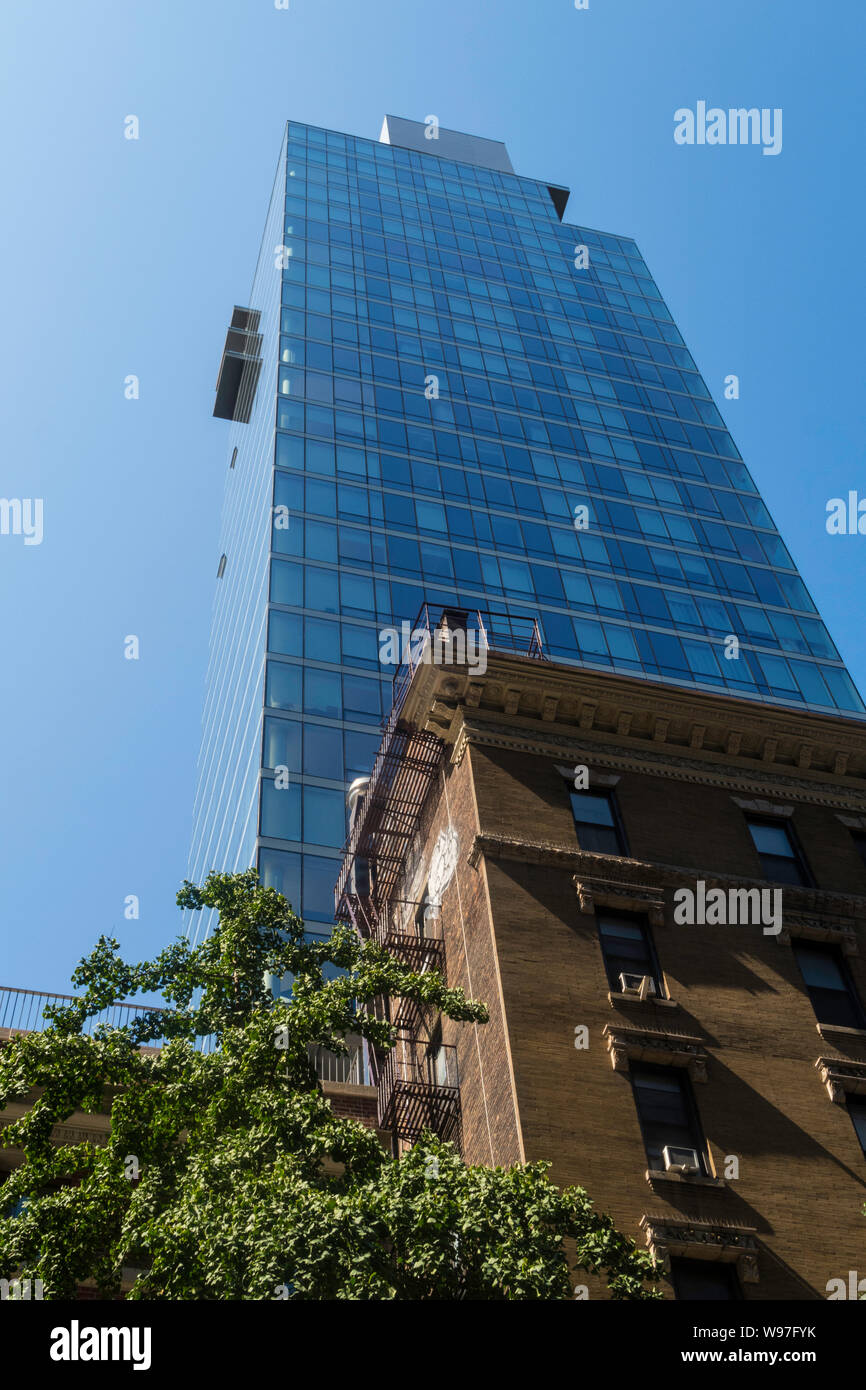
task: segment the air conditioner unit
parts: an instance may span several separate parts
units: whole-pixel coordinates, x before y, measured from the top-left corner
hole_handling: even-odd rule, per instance
[[[619,981],[622,992],[635,995],[641,999],[645,999],[649,996],[657,993],[655,980],[651,976],[622,972],[619,977]]]
[[[662,1151],[665,1170],[683,1175],[698,1175],[701,1170],[699,1156],[696,1149],[666,1145]]]

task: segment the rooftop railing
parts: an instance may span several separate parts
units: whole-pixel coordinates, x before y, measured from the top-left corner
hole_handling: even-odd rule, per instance
[[[20,1033],[40,1032],[49,1027],[51,1020],[45,1016],[44,1009],[51,1005],[64,1006],[81,1001],[76,996],[10,987],[0,987],[0,1038]],[[320,1047],[311,1047],[310,1053],[320,1081],[356,1084],[369,1084],[368,1066],[363,1039],[353,1035],[346,1038],[349,1055],[336,1054]],[[89,1036],[101,1023],[113,1027],[122,1027],[131,1022],[140,1014],[158,1010],[159,1006],[128,1003],[114,1004],[85,1021],[84,1032]],[[196,1049],[206,1054],[215,1051],[216,1041],[213,1035],[196,1039]],[[149,1046],[158,1046],[157,1039]]]
[[[44,1016],[44,1009],[48,1006],[67,1006],[81,1001],[75,996],[9,987],[0,987],[0,1030],[5,1029],[12,1033],[21,1032],[42,1031],[50,1025],[51,1020]],[[137,1015],[150,1012],[157,1006],[152,1006],[129,1003],[116,1003],[87,1020],[84,1025],[84,1031],[89,1035],[100,1023],[120,1028],[133,1021]]]
[[[544,660],[543,637],[538,620],[532,617],[491,611],[433,607],[425,603],[421,608],[413,626],[404,623],[400,663],[393,679],[392,711],[398,714],[417,668],[425,664],[471,667],[486,659],[488,652],[525,656],[539,660]]]

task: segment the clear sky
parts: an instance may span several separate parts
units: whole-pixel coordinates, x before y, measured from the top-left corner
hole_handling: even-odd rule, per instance
[[[127,955],[141,958],[174,936],[181,922],[173,898],[186,869],[229,425],[211,418],[216,371],[231,305],[246,302],[285,119],[377,138],[386,111],[506,141],[516,171],[572,187],[567,220],[634,236],[861,691],[866,690],[862,644],[866,538],[826,534],[826,500],[866,486],[864,467],[863,69],[866,5],[852,0],[591,0],[584,12],[568,0],[295,0],[284,11],[269,0],[5,0],[0,11],[0,125],[3,147],[2,496],[45,500],[42,544],[0,534],[2,806],[0,810],[0,984],[64,991],[72,968],[101,932],[117,934]],[[673,138],[675,109],[707,106],[783,108],[783,151],[773,158],[752,147],[677,146]],[[724,377],[740,376],[740,400],[723,399]],[[140,919],[124,920],[126,895],[139,895]],[[126,635],[140,638],[140,660],[124,660]],[[140,118],[140,140],[124,139],[126,116]],[[140,399],[124,399],[127,375],[140,377]]]

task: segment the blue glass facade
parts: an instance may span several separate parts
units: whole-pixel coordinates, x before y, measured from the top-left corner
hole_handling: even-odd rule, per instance
[[[218,590],[191,874],[258,863],[264,879],[283,890],[310,923],[332,921],[333,888],[345,832],[344,789],[372,763],[394,671],[379,661],[379,631],[415,618],[423,602],[539,618],[546,654],[558,660],[795,707],[861,715],[864,707],[633,240],[560,221],[564,192],[534,179],[435,155],[436,147],[408,149],[291,123],[286,134],[250,305],[261,312],[263,366],[250,422],[233,424],[222,546],[228,561]],[[277,768],[288,768],[288,787],[274,784]]]

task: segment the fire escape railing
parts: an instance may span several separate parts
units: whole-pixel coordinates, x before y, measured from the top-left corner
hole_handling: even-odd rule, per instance
[[[416,974],[432,968],[445,975],[446,959],[441,927],[433,914],[418,915],[417,904],[393,897],[417,833],[428,794],[444,756],[444,742],[434,734],[406,726],[400,717],[417,668],[428,663],[471,669],[497,650],[544,660],[541,629],[535,618],[445,608],[434,623],[429,604],[424,604],[412,629],[404,623],[402,658],[394,678],[392,707],[368,784],[354,814],[334,898],[336,919],[351,923],[360,936],[382,944]],[[403,997],[371,1001],[368,1012],[390,1023],[397,1039],[391,1051],[370,1050],[370,1073],[376,1085],[379,1125],[400,1140],[413,1143],[427,1127],[445,1138],[460,1137],[460,1103],[455,1048],[431,1043],[431,1010],[416,1001]]]
[[[460,1122],[459,1081],[455,1046],[440,1046],[431,1054],[419,1040],[398,1038],[396,1046],[381,1059],[377,1085],[379,1127],[390,1131],[410,1143],[418,1140],[426,1128],[446,1140],[458,1137]]]

